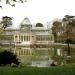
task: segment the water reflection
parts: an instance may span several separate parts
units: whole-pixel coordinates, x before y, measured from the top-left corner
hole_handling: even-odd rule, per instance
[[[37,48],[37,49],[31,49],[31,50],[28,50],[23,48],[23,49],[18,49],[16,50],[16,53],[17,54],[21,62],[26,65],[30,65],[31,64],[31,66],[37,66],[37,67],[47,67],[50,66],[51,63],[52,63],[53,60],[54,60],[54,57],[58,55],[58,56],[62,56],[63,49],[61,48],[52,47],[47,49],[47,48]],[[22,51],[24,51],[22,52]],[[29,51],[31,51],[29,52]],[[27,52],[28,51],[28,52]],[[24,52],[24,53],[23,52]]]
[[[68,48],[66,47],[60,46],[62,47],[57,46],[59,47],[55,46],[53,47],[51,47],[47,49],[48,48],[42,48],[32,49],[34,48],[30,49],[22,48],[17,48],[12,50],[18,57],[21,63],[25,65],[33,66],[40,67],[49,67],[53,61],[57,62],[59,66],[61,63],[68,63],[75,62],[75,49],[74,48],[70,48],[70,52],[71,56],[69,58],[68,53]]]

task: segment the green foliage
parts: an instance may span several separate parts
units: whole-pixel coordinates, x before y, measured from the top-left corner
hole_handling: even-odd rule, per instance
[[[4,27],[4,29],[10,26],[11,24],[12,26],[12,17],[4,16],[2,18],[1,24],[3,29]]]
[[[57,42],[58,42],[58,33],[59,33],[63,30],[62,23],[61,21],[54,21],[52,25],[52,33],[54,36],[54,41]]]
[[[38,23],[37,22],[36,27],[43,27],[43,24],[42,23]]]
[[[16,58],[16,54],[15,56],[12,52],[6,51],[2,51],[4,52],[0,52],[0,65],[4,64],[5,65],[10,64],[11,65],[13,63],[17,65],[19,65],[19,62],[17,56]]]
[[[66,44],[70,43],[71,45],[72,41],[73,40],[68,39],[64,41],[66,42],[64,43],[68,43]]]
[[[58,65],[62,65],[60,64],[64,63],[65,60],[63,56],[57,56],[57,55],[51,58],[56,62],[57,62]]]
[[[0,41],[6,38],[7,37],[1,34],[5,33],[5,28],[6,28],[12,25],[12,17],[4,16],[1,18],[0,27]]]
[[[75,57],[74,56],[70,56],[72,57],[68,57],[66,60],[67,65],[68,64],[73,63],[75,63]]]

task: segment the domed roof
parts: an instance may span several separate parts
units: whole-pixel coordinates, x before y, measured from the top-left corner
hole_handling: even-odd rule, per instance
[[[22,25],[31,25],[31,23],[29,19],[29,18],[26,17],[26,19],[25,17],[21,24]]]
[[[43,24],[42,23],[38,23],[37,22],[36,27],[43,27]]]

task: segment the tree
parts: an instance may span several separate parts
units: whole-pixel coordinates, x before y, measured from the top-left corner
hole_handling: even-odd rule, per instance
[[[65,38],[67,38],[65,40],[68,46],[68,50],[67,48],[68,52],[68,56],[70,56],[70,45],[71,41],[74,37],[75,24],[75,16],[65,15],[63,19],[63,23],[65,23],[63,25],[64,29],[64,33],[63,33]]]
[[[57,41],[58,37],[62,31],[62,22],[60,21],[54,21],[52,25],[52,34],[53,32],[55,42],[58,42],[58,39]]]
[[[11,52],[7,51],[2,51],[4,52],[0,52],[0,65],[3,64],[5,65],[10,64],[11,65],[13,63],[17,65],[19,65],[19,62],[17,56],[15,55]]]
[[[3,18],[2,16],[1,27],[4,29],[10,26],[11,24],[12,26],[12,17],[4,16]]]
[[[43,24],[42,23],[38,23],[37,22],[36,27],[43,27]]]
[[[11,26],[12,24],[12,17],[4,16],[3,16],[0,23],[0,47],[1,45],[1,40],[5,39],[7,37],[2,34],[3,33],[4,33],[6,28]]]
[[[5,0],[5,3],[11,5],[13,7],[15,7],[15,3],[17,2],[21,2],[22,3],[27,2],[27,0]],[[1,3],[3,1],[1,0],[0,0]],[[0,6],[1,9],[3,7],[1,6]],[[13,3],[13,4],[12,5],[12,3]]]
[[[4,32],[5,28],[10,27],[12,24],[12,17],[4,16],[3,16],[0,23],[0,40],[3,32]]]

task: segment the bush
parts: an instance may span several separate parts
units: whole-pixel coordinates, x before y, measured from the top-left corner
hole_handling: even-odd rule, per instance
[[[5,65],[10,64],[11,65],[13,63],[17,65],[19,65],[19,62],[17,56],[11,52],[7,51],[2,51],[4,52],[0,52],[0,67],[2,64]]]
[[[56,62],[57,62],[57,65],[61,65],[61,63],[65,61],[64,57],[60,56],[56,56],[58,55],[55,56],[51,58]]]

